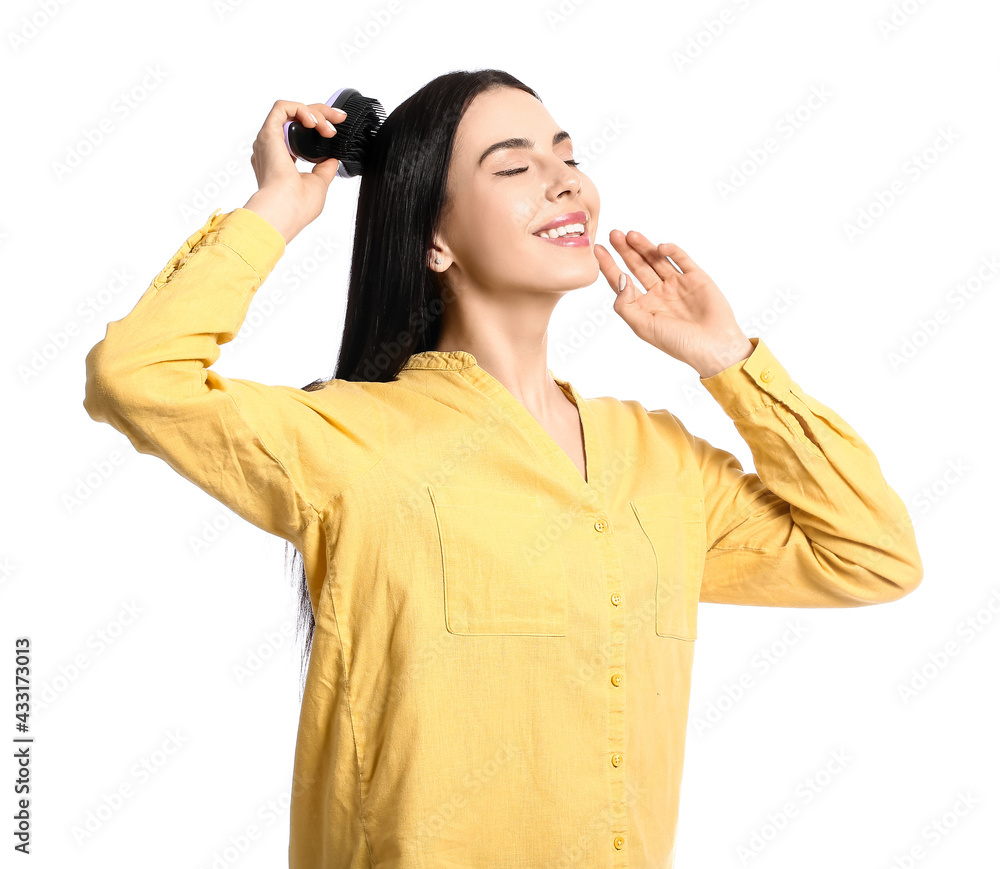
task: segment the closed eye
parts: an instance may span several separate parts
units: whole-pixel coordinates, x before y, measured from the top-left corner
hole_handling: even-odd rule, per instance
[[[496,175],[506,176],[518,174],[527,170],[528,167],[520,167],[501,171],[493,173]],[[576,167],[580,165],[580,163],[574,159],[563,161],[567,164]]]

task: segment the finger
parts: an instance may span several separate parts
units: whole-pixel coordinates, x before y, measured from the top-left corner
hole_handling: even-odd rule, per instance
[[[332,119],[336,123],[341,123],[347,116],[346,110],[339,108],[335,108],[325,103],[316,103],[313,107]]]
[[[333,125],[343,122],[347,116],[346,112],[342,109],[334,108],[324,103],[312,104],[308,107],[319,122],[317,129],[324,136],[331,137],[337,133]]]
[[[659,252],[668,257],[679,267],[682,272],[686,274],[699,268],[683,249],[673,243],[666,243],[658,246]]]
[[[610,287],[617,295],[620,277],[624,275],[626,279],[626,285],[624,291],[620,294],[630,298],[635,292],[635,286],[629,275],[618,267],[610,253],[601,245],[595,243],[594,247],[595,253],[602,271],[608,281]]]
[[[320,125],[326,128],[326,119],[321,115],[315,114],[310,107],[304,104],[297,104],[293,113],[291,119],[298,122],[303,126],[314,129],[322,133],[326,132],[325,130],[321,131],[319,129]]]
[[[339,167],[339,159],[330,157],[314,165],[310,173],[320,178],[328,185],[331,183],[337,172]]]
[[[309,106],[301,102],[282,100],[276,100],[262,127],[262,131],[267,129],[280,131],[287,120],[297,121],[303,125],[312,128],[316,128],[329,112],[341,114],[329,114],[330,119],[337,122],[347,116],[342,110],[336,110],[324,104],[316,104]]]
[[[657,276],[656,280],[670,280],[682,272],[647,238],[641,232],[633,231],[628,234],[627,239],[633,248],[638,251],[644,260]]]
[[[261,130],[280,131],[285,121],[294,120],[307,125],[311,125],[309,120],[307,107],[304,103],[284,100],[276,100],[267,116]]]
[[[617,292],[617,287],[619,276],[622,272],[609,252],[602,245],[595,243],[594,248],[595,254],[602,272],[607,280],[611,288]]]
[[[628,267],[638,280],[647,290],[663,279],[657,273],[642,254],[631,242],[636,239],[637,233],[624,233],[619,230],[612,230],[609,236],[611,242],[622,257]]]

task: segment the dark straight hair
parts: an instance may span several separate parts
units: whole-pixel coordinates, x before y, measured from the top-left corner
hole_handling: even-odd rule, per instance
[[[442,214],[450,203],[447,178],[456,130],[470,103],[480,93],[506,87],[520,89],[541,100],[535,91],[505,71],[494,69],[449,72],[433,79],[395,108],[380,126],[365,161],[359,190],[344,328],[336,370],[332,378],[318,379],[302,388],[309,391],[320,389],[332,379],[391,382],[412,354],[433,349],[438,342],[448,289],[437,273],[428,267],[428,257]],[[303,691],[307,661],[311,653],[315,624],[302,555],[290,542],[286,542],[286,566],[291,555],[292,582],[298,584],[299,602],[297,634],[305,630],[301,674]]]

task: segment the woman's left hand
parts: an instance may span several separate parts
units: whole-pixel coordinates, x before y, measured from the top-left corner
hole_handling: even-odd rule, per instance
[[[610,241],[646,290],[644,294],[638,292],[630,276],[624,290],[618,294],[613,308],[639,337],[675,358],[692,366],[704,379],[748,357],[754,348],[739,326],[729,304],[715,283],[683,250],[673,243],[654,245],[640,233],[611,230]],[[596,243],[594,248],[601,270],[616,293],[620,271],[608,249]],[[680,271],[668,260],[668,256],[676,263]]]

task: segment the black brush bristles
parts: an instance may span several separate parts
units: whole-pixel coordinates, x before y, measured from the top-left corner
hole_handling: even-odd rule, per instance
[[[343,109],[347,115],[344,121],[335,124],[336,136],[324,137],[313,128],[305,127],[294,121],[287,128],[287,141],[289,150],[295,157],[315,163],[331,157],[341,161],[337,174],[346,177],[362,174],[369,145],[386,117],[386,112],[378,100],[361,95],[355,88],[345,88],[332,103],[332,107]]]

